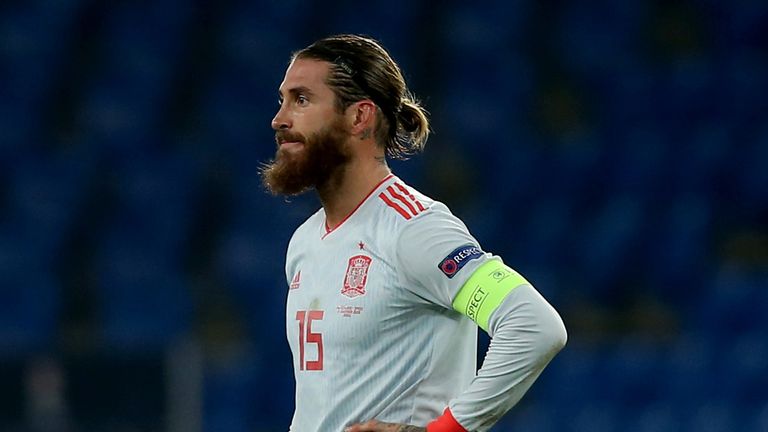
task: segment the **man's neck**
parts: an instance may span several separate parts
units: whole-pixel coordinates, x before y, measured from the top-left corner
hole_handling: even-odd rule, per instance
[[[343,171],[338,174],[340,178],[334,179],[322,187],[317,188],[319,197],[325,211],[327,226],[332,229],[336,228],[345,218],[349,216],[373,189],[387,176],[391,174],[390,168],[379,160],[372,159],[364,161],[353,161],[347,165]]]

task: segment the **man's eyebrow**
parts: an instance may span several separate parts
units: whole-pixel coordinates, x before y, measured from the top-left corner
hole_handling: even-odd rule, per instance
[[[289,94],[294,95],[299,94],[314,95],[314,92],[307,87],[305,86],[298,86],[290,89],[288,91]],[[284,95],[282,88],[280,91],[279,89],[279,95],[282,96]]]

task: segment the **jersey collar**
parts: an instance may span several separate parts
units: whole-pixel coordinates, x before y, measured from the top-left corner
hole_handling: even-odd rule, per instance
[[[390,173],[371,189],[371,191],[359,202],[357,206],[334,227],[329,227],[327,221],[328,220],[324,220],[324,226],[325,232],[321,239],[323,239],[343,225],[352,215],[356,213],[358,209],[362,206],[379,187],[386,182],[394,177],[394,174]]]

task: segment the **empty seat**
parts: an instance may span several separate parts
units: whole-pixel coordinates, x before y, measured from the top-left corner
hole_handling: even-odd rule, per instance
[[[597,290],[612,290],[614,288],[605,284],[628,269],[630,264],[640,251],[637,243],[640,238],[644,212],[647,204],[629,195],[615,197],[605,203],[591,216],[587,216],[590,220],[584,228],[578,241],[582,251],[579,262],[585,273],[594,283],[593,288]]]
[[[98,311],[104,344],[108,347],[128,351],[154,351],[161,350],[190,331],[193,314],[193,304],[188,283],[178,264],[134,238],[117,237],[106,239],[101,248],[96,268],[97,280]]]
[[[0,225],[0,358],[24,358],[34,354],[43,354],[52,350],[56,342],[57,328],[61,306],[61,286],[44,261],[38,257],[34,249],[19,232],[6,225]]]

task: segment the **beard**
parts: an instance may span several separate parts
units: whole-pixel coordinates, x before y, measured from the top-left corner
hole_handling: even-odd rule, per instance
[[[300,133],[278,130],[275,135],[278,147],[275,159],[265,164],[261,170],[262,183],[274,195],[298,195],[314,188],[321,188],[335,179],[340,180],[345,167],[351,158],[346,142],[349,134],[344,127],[343,116],[336,119],[328,126],[306,137]],[[281,142],[299,142],[303,144],[302,148],[295,151],[289,151],[279,147]]]

